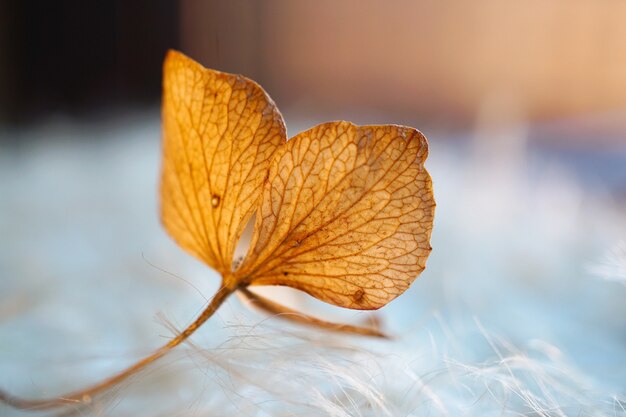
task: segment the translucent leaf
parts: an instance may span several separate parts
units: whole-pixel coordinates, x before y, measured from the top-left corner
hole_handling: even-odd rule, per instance
[[[170,50],[164,63],[163,118],[163,161],[161,185],[161,219],[169,234],[186,250],[224,274],[230,272],[235,247],[246,223],[256,209],[271,156],[286,139],[284,123],[278,109],[262,88],[252,81],[243,77],[207,69],[180,53]]]
[[[427,141],[421,133],[412,128],[392,125],[372,126],[356,126],[347,122],[329,122],[301,133],[279,148],[272,161],[264,188],[251,245],[247,257],[235,274],[240,283],[257,285],[285,285],[302,290],[325,302],[354,309],[378,309],[406,290],[423,269],[431,249],[429,243],[435,206],[430,177],[423,165],[427,155]]]

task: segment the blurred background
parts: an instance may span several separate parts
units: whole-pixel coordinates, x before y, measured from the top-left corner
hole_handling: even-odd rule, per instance
[[[204,348],[251,335],[264,347],[271,335],[272,367],[291,372],[282,394],[242,376],[251,371],[249,361],[267,361],[232,343],[220,358],[188,355],[152,372],[132,395],[116,392],[114,415],[158,415],[186,403],[191,415],[220,415],[226,410],[239,415],[410,415],[624,415],[626,388],[626,2],[610,0],[503,1],[499,0],[292,1],[288,0],[237,1],[16,1],[0,1],[0,386],[24,395],[57,395],[105,376],[163,343],[164,321],[180,328],[190,320],[218,285],[214,274],[178,249],[159,227],[156,190],[159,176],[161,67],[167,48],[179,49],[207,67],[245,75],[261,84],[283,112],[290,136],[323,121],[343,119],[362,124],[395,123],[417,127],[430,139],[431,153],[427,166],[433,178],[438,205],[429,267],[405,295],[377,314],[390,331],[404,336],[389,345],[342,338],[336,344],[381,353],[384,359],[339,365],[355,351],[339,352],[314,336],[251,313],[235,303],[196,340]],[[272,296],[327,317],[358,322],[368,317],[362,313],[340,312],[300,295],[278,290]],[[160,392],[154,412],[137,404]],[[110,400],[89,411],[101,415],[113,412]],[[317,397],[294,401],[314,384]],[[261,324],[291,329],[279,337]],[[190,381],[202,381],[203,392],[189,391]],[[0,416],[23,415],[0,406]],[[322,358],[337,355],[337,363],[323,363]]]
[[[376,1],[343,1],[292,2],[287,0],[251,1],[112,1],[96,5],[78,1],[24,2],[8,0],[0,4],[0,120],[4,126],[19,128],[61,117],[92,121],[104,117],[158,108],[160,93],[160,66],[166,49],[178,48],[206,66],[246,75],[262,84],[290,120],[303,119],[309,124],[331,119],[350,119],[356,122],[402,123],[451,134],[480,128],[525,125],[525,142],[569,153],[578,151],[601,161],[592,176],[602,176],[623,197],[626,172],[622,159],[616,161],[613,149],[624,150],[626,133],[626,25],[626,3],[608,0],[587,0],[519,3],[484,0],[467,4],[453,0],[435,2],[403,0],[382,4]],[[13,144],[22,140],[14,133],[3,138]]]

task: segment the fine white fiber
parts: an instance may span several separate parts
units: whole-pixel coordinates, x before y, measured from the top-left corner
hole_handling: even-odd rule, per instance
[[[589,272],[603,279],[616,282],[626,286],[626,241],[621,240],[604,255],[602,260],[592,264],[588,268]]]
[[[384,340],[337,334],[296,325],[249,309],[233,297],[189,341],[152,366],[84,406],[53,412],[18,411],[0,404],[0,417],[56,415],[136,417],[281,416],[453,416],[626,416],[626,211],[624,201],[575,166],[526,143],[526,129],[516,129],[495,153],[469,133],[460,139],[429,131],[430,155],[426,165],[433,178],[437,208],[432,242],[433,250],[425,271],[406,293],[375,314],[333,308],[289,289],[272,289],[264,294],[307,313],[339,322],[366,323],[373,315],[393,338]],[[138,116],[90,125],[61,120],[7,135],[20,135],[23,146],[0,143],[0,387],[16,395],[37,398],[55,396],[97,382],[156,349],[193,319],[218,287],[218,275],[177,247],[164,232],[158,221],[159,121],[153,116]]]

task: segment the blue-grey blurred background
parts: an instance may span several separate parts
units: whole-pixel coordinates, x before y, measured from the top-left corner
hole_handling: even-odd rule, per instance
[[[177,48],[209,67],[244,74],[263,85],[289,119],[304,119],[309,124],[331,119],[410,124],[427,131],[444,131],[446,138],[458,138],[481,127],[525,125],[525,142],[586,171],[584,176],[600,177],[623,199],[626,179],[623,157],[626,127],[626,54],[624,49],[626,6],[622,2],[587,0],[519,3],[484,0],[467,4],[453,0],[440,1],[346,2],[234,1],[115,1],[96,3],[76,1],[44,2],[7,0],[0,5],[0,122],[12,132],[1,140],[24,147],[29,140],[21,135],[22,128],[65,118],[88,123],[144,110],[153,112],[159,106],[161,61],[167,48]]]
[[[38,1],[0,1],[0,386],[14,393],[36,397],[53,396],[98,380],[156,348],[177,328],[185,327],[216,289],[219,277],[175,246],[159,225],[157,188],[160,163],[160,86],[162,61],[168,48],[181,50],[207,67],[246,75],[262,85],[284,114],[290,135],[327,120],[344,119],[359,123],[396,123],[417,127],[429,138],[431,151],[427,166],[432,176],[438,205],[428,268],[406,294],[375,314],[396,340],[383,343],[302,329],[248,310],[234,299],[182,351],[87,410],[73,410],[81,414],[134,416],[187,415],[404,415],[492,415],[571,416],[626,415],[626,2],[607,0],[504,1],[500,0],[292,1]],[[270,289],[269,296],[328,319],[365,323],[369,314],[335,309],[293,291]],[[0,416],[26,415],[0,405]]]

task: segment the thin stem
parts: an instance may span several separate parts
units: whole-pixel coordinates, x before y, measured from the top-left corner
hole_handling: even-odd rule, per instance
[[[204,311],[197,317],[195,321],[174,338],[150,355],[122,371],[88,388],[66,394],[56,398],[42,399],[27,399],[14,396],[0,390],[0,402],[3,402],[15,408],[22,409],[42,410],[53,409],[74,404],[79,405],[89,404],[94,396],[112,387],[138,372],[167,353],[172,349],[182,343],[198,329],[202,324],[208,320],[230,295],[234,292],[236,288],[223,285],[214,296]]]
[[[241,287],[238,292],[243,298],[250,302],[256,307],[268,313],[287,320],[319,328],[326,330],[344,333],[384,338],[389,338],[386,334],[375,328],[362,327],[348,324],[333,323],[314,317],[305,314],[289,308],[264,297],[250,290],[246,287]]]

